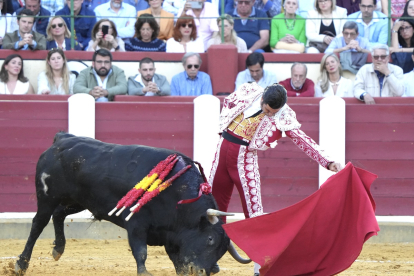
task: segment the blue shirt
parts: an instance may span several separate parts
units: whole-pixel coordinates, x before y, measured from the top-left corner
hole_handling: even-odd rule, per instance
[[[112,2],[108,2],[99,6],[95,8],[94,12],[95,12],[97,20],[106,19],[113,21],[116,26],[118,37],[123,38],[129,38],[134,36],[135,32],[134,26],[136,21],[136,17],[137,13],[135,7],[123,2],[121,7],[117,13],[111,8],[110,3]]]
[[[260,30],[270,30],[270,24],[269,20],[261,19],[257,19],[253,18],[244,20],[240,20],[240,17],[237,12],[237,8],[232,12],[234,19],[234,29],[239,37],[243,39],[246,43],[248,50],[260,39]],[[262,11],[256,9],[252,6],[252,11],[249,17],[264,18],[268,17],[266,13]]]
[[[91,38],[92,29],[96,22],[95,13],[82,6],[80,11],[78,15],[74,19],[75,39],[81,44],[83,49],[87,47]],[[66,4],[65,7],[57,12],[56,11],[56,16],[61,16],[65,21],[70,31],[71,26],[70,21],[71,23],[70,16],[70,9]],[[83,16],[93,16],[91,17],[81,17]]]
[[[334,53],[332,52],[336,49],[342,48],[346,46],[346,43],[342,35],[334,38],[325,51],[326,55],[328,53]],[[359,43],[359,46],[363,49],[371,50],[370,49],[370,44],[368,40],[366,38],[358,36],[355,40]],[[357,50],[355,49],[350,49],[342,52],[347,52],[351,51],[353,52],[357,52]]]
[[[362,14],[360,11],[352,14],[348,16],[348,20],[357,22],[358,27],[359,37],[364,37],[369,40],[371,47],[378,44],[383,44],[388,45],[388,22],[387,17],[385,14],[375,11],[374,11],[372,20],[368,26],[363,22],[362,18]]]
[[[83,5],[85,8],[91,11],[94,11],[95,8],[100,5],[106,3],[110,1],[108,0],[84,0]],[[149,4],[144,0],[138,0],[136,4],[135,1],[136,0],[124,0],[123,3],[126,3],[131,5],[135,7],[137,12],[141,10],[143,10],[149,8]]]
[[[194,79],[190,79],[186,71],[184,71],[174,76],[173,77],[171,83],[171,96],[198,96],[204,94],[208,94],[212,95],[212,87],[210,78],[208,74],[199,71],[197,75]]]
[[[22,39],[22,38],[19,31],[17,31],[17,34],[19,38],[19,41],[16,42],[15,45],[14,49],[17,50],[19,50],[19,47],[18,45],[19,43]],[[21,48],[20,49],[21,50],[27,50],[29,49],[29,45],[27,44],[26,44]],[[36,48],[37,44],[37,43],[34,39],[33,41],[33,48]]]
[[[257,84],[263,88],[265,88],[275,83],[277,83],[277,79],[274,73],[270,71],[266,70],[263,70],[263,77],[261,78]],[[255,81],[251,76],[249,69],[247,69],[243,71],[238,73],[235,84],[236,88],[234,89],[236,90],[243,84],[250,82],[255,82]]]

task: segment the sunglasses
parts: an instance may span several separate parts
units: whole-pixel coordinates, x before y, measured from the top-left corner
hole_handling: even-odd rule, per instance
[[[375,55],[372,57],[376,60],[384,60],[389,56],[387,55]]]
[[[62,26],[63,28],[63,23],[59,23],[57,24],[52,24],[52,28],[55,29],[57,27],[61,28]]]
[[[196,70],[197,69],[201,66],[196,64],[195,65],[191,64],[188,64],[187,67],[187,69],[191,69],[193,66]]]
[[[193,24],[181,24],[181,27],[186,28],[186,27],[191,28],[193,27]]]

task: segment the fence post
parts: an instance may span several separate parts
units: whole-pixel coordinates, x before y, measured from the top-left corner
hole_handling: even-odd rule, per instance
[[[77,136],[82,136],[86,137],[95,138],[95,99],[91,95],[83,93],[71,95],[68,100],[68,132]]]

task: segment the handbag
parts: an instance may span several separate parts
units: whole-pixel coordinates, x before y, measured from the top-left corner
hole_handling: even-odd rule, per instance
[[[287,50],[294,51],[301,53],[304,53],[305,49],[305,48],[304,44],[300,43],[287,43],[282,41],[278,41],[276,45],[275,44],[275,49],[283,50]]]
[[[320,53],[324,53],[327,48],[330,45],[323,42],[309,42],[309,47],[313,47],[317,49]],[[321,34],[326,35],[331,37],[335,37],[335,36],[332,32],[328,31],[325,31]]]

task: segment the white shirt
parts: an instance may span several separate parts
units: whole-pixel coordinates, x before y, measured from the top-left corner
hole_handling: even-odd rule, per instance
[[[115,26],[116,25],[118,36],[122,38],[129,38],[134,36],[135,32],[134,27],[136,20],[136,11],[135,7],[126,3],[122,3],[120,10],[116,12],[110,7],[111,1],[100,5],[95,8],[94,11],[96,15],[96,20],[98,21],[102,19],[108,19],[114,22]]]
[[[353,97],[353,82],[350,80],[343,77],[341,77],[338,83],[338,86],[335,95],[332,87],[333,83],[329,81],[329,86],[328,90],[324,93],[322,91],[320,86],[320,82],[318,82],[315,86],[315,93],[314,97],[326,97],[330,96],[345,97]]]
[[[56,86],[51,87],[47,78],[45,71],[42,71],[38,76],[38,89],[37,94],[42,94],[43,89],[44,90],[49,90],[51,95],[66,95],[67,93],[63,89],[63,83],[60,84],[58,88],[56,88]],[[75,82],[76,78],[76,76],[72,73],[70,73],[69,82],[69,93],[67,94],[73,94],[73,86]]]
[[[6,33],[10,33],[12,28],[12,16],[9,14],[5,14],[7,15],[1,15],[0,18],[0,37],[4,37]]]
[[[404,92],[403,97],[414,97],[414,71],[411,71],[411,72],[404,74]]]
[[[93,69],[94,74],[97,81],[98,86],[102,87],[103,89],[107,89],[106,86],[107,86],[107,82],[109,77],[112,73],[112,69],[111,68],[104,80],[102,81],[101,77],[96,73],[95,69]]]
[[[203,39],[199,37],[196,40],[186,43],[186,51],[184,51],[184,46],[177,41],[173,38],[168,39],[166,43],[166,52],[171,53],[183,53],[188,52],[203,53],[205,52],[204,47]]]
[[[28,81],[24,83],[19,80],[18,79],[14,90],[12,94],[8,89],[7,84],[0,81],[0,94],[11,94],[18,95],[27,94],[29,90],[30,85],[29,81]]]

